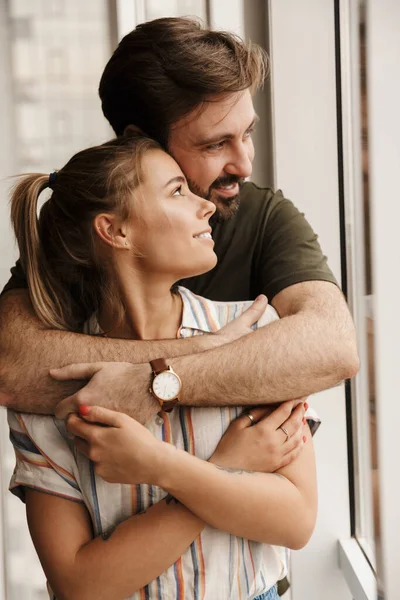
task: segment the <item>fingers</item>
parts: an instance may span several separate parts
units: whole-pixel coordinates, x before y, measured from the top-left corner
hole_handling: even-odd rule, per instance
[[[61,419],[65,419],[72,413],[76,413],[79,403],[75,393],[75,395],[68,397],[63,400],[56,406],[55,410],[55,414],[56,418]]]
[[[262,316],[267,308],[268,304],[268,300],[266,296],[262,294],[258,296],[251,306],[238,318],[246,322],[249,327],[255,324]]]
[[[121,427],[121,420],[127,417],[122,413],[98,406],[93,406],[81,405],[78,410],[80,416],[87,422],[99,424],[111,427]]]
[[[80,364],[72,364],[64,366],[65,367],[50,369],[50,376],[57,380],[64,380],[81,379],[86,380],[91,378],[101,367],[103,363],[84,363]]]
[[[267,406],[260,407],[253,407],[249,410],[244,411],[237,420],[238,426],[239,428],[243,428],[257,424],[261,420],[268,415],[271,411],[271,407]]]
[[[278,429],[282,424],[286,427],[284,424],[289,418],[292,412],[293,406],[293,401],[288,401],[280,404],[271,414],[271,415],[264,420],[268,420],[268,424],[275,429]]]
[[[85,440],[89,440],[89,438],[92,438],[95,426],[93,424],[87,423],[81,418],[75,414],[71,414],[67,420],[66,426],[68,433],[72,436],[81,438]]]
[[[280,469],[285,467],[292,463],[292,462],[298,458],[302,451],[304,446],[304,442],[300,442],[302,443],[297,444],[292,450],[284,455],[281,461],[279,468]]]
[[[305,422],[304,416],[305,412],[304,404],[298,404],[291,413],[289,417],[282,423],[278,427],[278,429],[282,429],[284,427],[287,431],[290,438],[300,429],[301,429]],[[281,432],[286,435],[283,431]]]
[[[304,433],[304,427],[302,422],[300,427],[290,436],[288,440],[284,442],[282,450],[284,451],[285,455],[291,452],[298,447],[302,447],[305,442],[304,439],[306,439]]]
[[[105,426],[117,428],[121,426],[121,421],[127,417],[121,413],[97,406],[89,407],[91,406],[81,405],[78,410],[80,417],[75,414],[70,414],[67,421],[67,430],[72,434],[87,439],[91,436],[95,426]]]

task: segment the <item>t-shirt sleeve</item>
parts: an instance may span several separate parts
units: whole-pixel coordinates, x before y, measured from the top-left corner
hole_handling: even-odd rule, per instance
[[[25,488],[31,488],[38,491],[55,495],[73,501],[83,503],[83,498],[77,478],[77,467],[73,451],[70,447],[68,441],[63,435],[62,428],[53,417],[21,414],[8,410],[8,422],[10,430],[10,439],[14,447],[16,458],[16,464],[9,486],[10,491],[24,502],[25,498]]]
[[[16,264],[11,269],[11,277],[3,289],[1,295],[10,290],[15,289],[20,289],[27,288],[27,283],[24,271],[21,264],[19,259]]]
[[[263,220],[256,250],[255,276],[257,277],[258,286],[268,297],[270,301],[278,293],[287,287],[300,282],[317,280],[330,282],[338,285],[336,280],[327,263],[327,258],[323,254],[317,236],[303,214],[294,206],[292,202],[284,197],[281,191],[277,191],[270,200]]]

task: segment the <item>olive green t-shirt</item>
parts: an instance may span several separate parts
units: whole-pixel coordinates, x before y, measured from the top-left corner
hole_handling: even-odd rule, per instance
[[[213,229],[214,249],[218,257],[218,262],[215,268],[206,274],[185,280],[181,283],[197,294],[213,300],[225,301],[252,300],[262,293],[271,301],[275,295],[287,287],[300,282],[315,280],[327,281],[338,284],[327,264],[327,259],[323,254],[316,235],[302,213],[297,210],[293,203],[284,197],[281,191],[274,192],[269,188],[261,188],[250,182],[244,184],[240,193],[241,200],[239,209],[235,216],[227,221],[216,224]]]
[[[249,182],[243,185],[240,194],[241,201],[238,212],[231,219],[214,225],[213,230],[214,248],[218,258],[217,266],[206,274],[183,280],[183,284],[195,293],[213,300],[226,301],[251,300],[261,293],[266,294],[270,302],[278,292],[289,286],[303,281],[320,280],[337,283],[327,264],[327,259],[322,253],[317,237],[304,217],[291,202],[284,197],[281,191],[274,192],[269,188],[261,188]],[[3,291],[28,286],[19,260],[11,271],[12,276]]]

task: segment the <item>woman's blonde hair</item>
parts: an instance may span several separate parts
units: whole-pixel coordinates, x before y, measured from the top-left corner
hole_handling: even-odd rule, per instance
[[[99,305],[106,295],[116,298],[116,289],[110,282],[104,261],[100,261],[96,248],[93,222],[96,215],[102,212],[115,213],[125,220],[130,214],[133,191],[138,187],[142,177],[141,164],[144,153],[161,147],[156,142],[144,136],[135,135],[115,139],[104,144],[84,150],[74,155],[64,167],[52,176],[35,173],[21,176],[12,193],[11,202],[11,220],[19,247],[21,262],[26,274],[30,296],[35,312],[45,325],[57,329],[79,330],[82,324]],[[43,204],[38,217],[38,202],[41,192],[49,186],[52,190],[51,197]]]

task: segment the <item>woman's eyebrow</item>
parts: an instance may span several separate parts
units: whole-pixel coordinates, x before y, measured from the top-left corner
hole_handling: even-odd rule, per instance
[[[219,135],[215,135],[209,138],[205,138],[195,143],[198,146],[209,145],[223,140],[235,138],[234,134],[228,133],[220,133]],[[246,130],[247,131],[254,127],[259,120],[260,120],[259,115],[255,114],[254,118]]]
[[[184,177],[182,176],[176,176],[168,181],[164,186],[164,188],[168,187],[170,184],[175,183],[185,183],[186,181]]]

